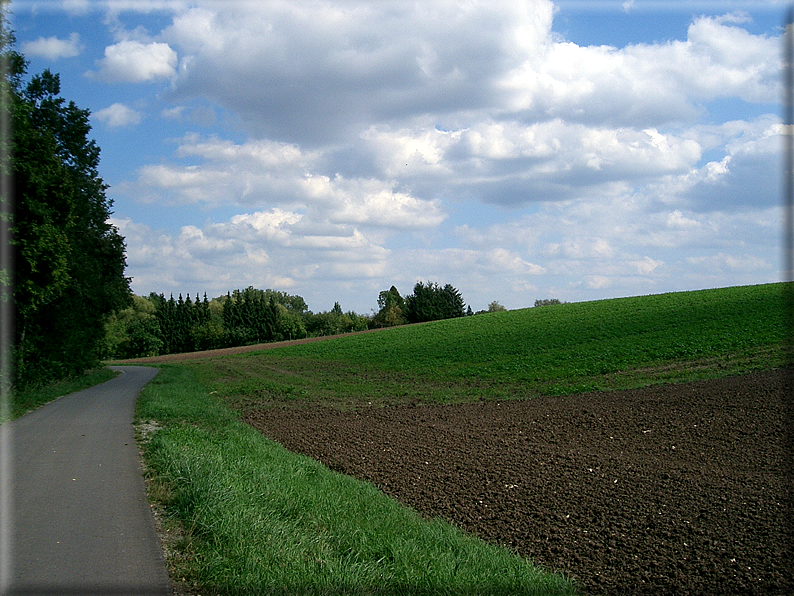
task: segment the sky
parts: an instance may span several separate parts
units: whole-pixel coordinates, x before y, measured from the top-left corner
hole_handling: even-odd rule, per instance
[[[314,313],[340,306],[364,315],[376,310],[378,294],[394,285],[405,296],[419,280],[454,285],[475,312],[496,301],[510,309],[532,306],[536,299],[555,298],[569,302],[782,281],[781,96],[782,2],[471,0],[421,2],[356,0],[22,0],[11,2],[10,22],[32,75],[47,69],[60,74],[63,97],[91,111],[92,136],[101,149],[100,172],[113,205],[112,222],[126,239],[128,274],[133,292],[217,296],[250,286],[301,295]]]

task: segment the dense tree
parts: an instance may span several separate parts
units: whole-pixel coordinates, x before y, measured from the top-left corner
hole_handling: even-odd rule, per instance
[[[344,312],[338,302],[335,302],[334,306],[330,311],[315,313],[308,313],[306,317],[306,330],[309,336],[322,336],[335,335],[357,331],[362,331],[368,329],[371,323],[371,318],[357,314],[353,311]]]
[[[223,315],[224,325],[229,335],[230,345],[245,345],[273,341],[277,338],[280,311],[277,306],[276,296],[248,286],[245,290],[235,290],[232,294],[228,294],[223,304]]]
[[[284,340],[289,340],[307,337],[307,331],[305,321],[308,309],[301,313],[291,309],[283,303],[277,302],[276,305],[279,312],[278,318],[277,339]]]
[[[413,293],[405,298],[405,314],[409,322],[414,323],[466,316],[466,306],[460,292],[449,283],[442,287],[436,282],[420,282],[415,285]]]
[[[555,298],[549,299],[537,299],[534,304],[535,307],[563,304],[560,300]]]
[[[133,296],[133,302],[130,307],[111,314],[106,320],[105,329],[105,346],[103,357],[108,358],[131,358],[157,355],[161,352],[163,344],[160,326],[156,313],[156,307],[153,301],[139,296]]]
[[[388,290],[380,292],[378,299],[378,312],[373,319],[373,326],[378,327],[390,327],[405,324],[408,320],[405,315],[405,302],[394,285]]]
[[[265,299],[269,301],[273,299],[275,303],[284,306],[286,310],[297,315],[303,316],[309,312],[308,306],[303,298],[297,295],[290,295],[285,292],[268,289],[263,291],[259,290],[255,291],[261,292]]]
[[[152,293],[146,298],[135,296],[133,306],[113,314],[106,325],[106,342],[105,353],[107,357],[132,357],[150,355],[155,351],[165,354],[230,347],[324,335],[332,335],[368,329],[371,320],[352,311],[345,313],[337,302],[331,311],[314,314],[309,311],[303,298],[272,290],[260,290],[250,286],[210,300],[197,294],[194,300],[190,295],[166,298],[161,294]]]
[[[209,301],[205,292],[203,299],[197,309],[198,313],[195,324],[190,331],[192,349],[199,351],[228,347],[228,338],[223,323],[223,313],[222,306],[219,301],[215,300]]]
[[[12,181],[13,216],[4,216],[10,223],[8,237],[14,253],[13,300],[15,318],[14,363],[17,384],[54,379],[81,372],[97,363],[104,346],[104,319],[111,313],[129,306],[131,298],[128,279],[124,277],[124,240],[109,222],[111,203],[105,195],[106,186],[98,173],[100,149],[89,137],[89,112],[60,97],[60,78],[48,70],[25,81],[27,61],[12,49],[13,35],[7,30],[3,14],[2,54],[8,67],[3,74],[4,108],[8,112],[12,128],[10,170]]]

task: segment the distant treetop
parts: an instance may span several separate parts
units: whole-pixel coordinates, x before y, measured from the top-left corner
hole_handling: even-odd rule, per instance
[[[539,299],[535,301],[534,305],[535,307],[553,305],[558,304],[562,304],[561,300],[554,298],[549,299]]]

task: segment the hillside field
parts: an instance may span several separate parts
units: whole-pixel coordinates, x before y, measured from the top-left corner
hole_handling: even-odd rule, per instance
[[[780,565],[789,536],[784,521],[786,474],[782,443],[781,373],[783,340],[782,283],[543,307],[448,320],[247,353],[167,364],[138,400],[137,419],[148,435],[143,444],[152,498],[172,531],[170,570],[188,593],[387,594],[623,594],[776,593],[794,586],[790,571]]]
[[[655,383],[716,377],[781,366],[784,333],[782,313],[783,284],[773,284],[556,305],[440,321],[251,353],[227,359],[204,360],[191,365],[220,395],[232,398],[241,407],[290,402],[333,403],[340,407],[354,407],[359,403],[400,403],[404,401],[438,403],[522,398],[635,387]]]

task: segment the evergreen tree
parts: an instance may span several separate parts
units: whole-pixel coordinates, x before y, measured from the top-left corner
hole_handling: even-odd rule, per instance
[[[405,314],[409,322],[413,323],[444,319],[465,316],[466,310],[464,302],[460,292],[450,284],[440,287],[438,283],[432,282],[424,283],[420,281],[415,285],[413,293],[405,298]]]

